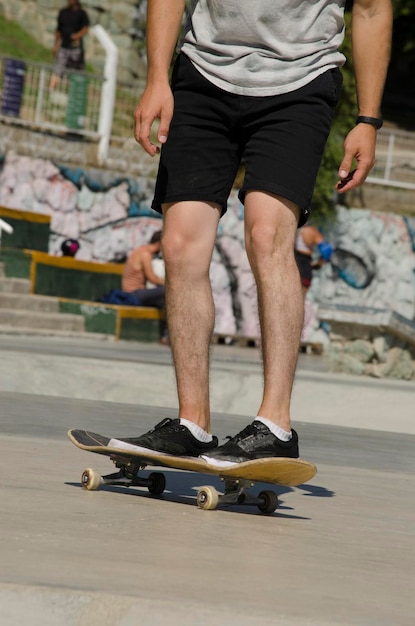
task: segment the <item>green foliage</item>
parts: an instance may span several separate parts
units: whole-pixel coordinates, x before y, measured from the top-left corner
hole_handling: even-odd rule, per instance
[[[413,15],[415,12],[415,0],[392,0],[393,8],[395,17]]]
[[[330,135],[328,139],[317,179],[312,202],[313,212],[313,220],[318,222],[334,216],[335,200],[335,185],[338,179],[337,172],[343,157],[343,143],[346,136],[355,123],[356,112],[357,108],[354,76],[351,58],[350,13],[346,13],[345,17],[346,25],[346,34],[341,50],[346,58],[346,62],[342,69],[343,79],[343,84],[341,98],[335,114]]]
[[[353,126],[357,110],[354,79],[352,63],[350,28],[351,17],[350,10],[353,3],[347,0],[345,17],[346,25],[346,34],[342,49],[347,61],[342,70],[344,82],[341,100],[337,109],[330,136],[327,143],[316,185],[313,200],[313,213],[314,219],[322,221],[334,214],[334,187],[337,180],[337,171],[342,159],[344,138]],[[387,102],[391,101],[390,105],[383,104],[383,109],[389,120],[408,127],[413,126],[413,99],[406,114],[403,101],[398,107],[395,103],[396,97],[400,94],[407,98],[413,93],[413,72],[415,65],[415,0],[393,0],[394,20],[394,32],[392,50],[392,57],[388,79],[385,92]]]
[[[15,22],[11,21],[0,15],[0,56],[22,59],[29,59],[32,61],[53,64],[53,56],[52,51],[36,41],[33,37]]]

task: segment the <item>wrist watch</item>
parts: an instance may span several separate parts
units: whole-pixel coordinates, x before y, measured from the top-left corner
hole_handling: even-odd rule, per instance
[[[360,123],[363,123],[368,124],[374,126],[378,131],[383,125],[383,120],[380,118],[371,117],[367,116],[358,116],[356,119],[356,125]]]

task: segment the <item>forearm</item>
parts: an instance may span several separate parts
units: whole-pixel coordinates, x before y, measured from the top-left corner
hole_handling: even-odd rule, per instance
[[[375,117],[379,117],[381,101],[389,62],[392,27],[392,8],[390,0],[358,0],[354,2],[352,13],[352,50],[359,115]]]
[[[168,82],[169,78],[169,70],[173,54],[179,34],[182,22],[185,5],[185,0],[148,0],[147,17],[147,74],[148,82]]]
[[[159,286],[163,286],[165,284],[165,280],[162,278],[154,274],[151,275],[146,277],[148,281],[155,285]]]
[[[79,40],[83,38],[88,32],[88,27],[84,27],[79,31],[71,36],[72,40]]]

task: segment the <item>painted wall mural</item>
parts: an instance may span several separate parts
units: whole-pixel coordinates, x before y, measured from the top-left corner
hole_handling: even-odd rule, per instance
[[[144,178],[134,179],[115,177],[108,172],[99,170],[86,172],[81,169],[63,167],[51,161],[9,154],[3,159],[0,174],[0,206],[48,214],[51,218],[50,254],[59,256],[61,242],[68,237],[79,239],[81,246],[77,259],[100,262],[116,260],[130,253],[133,248],[147,242],[153,232],[162,226],[161,218],[150,208],[154,181]],[[318,306],[323,303],[344,304],[361,307],[390,308],[411,321],[415,318],[415,219],[365,210],[338,208],[336,219],[325,234],[332,246],[352,252],[373,267],[374,278],[365,289],[355,289],[346,283],[332,264],[328,263],[316,273],[307,297],[306,322],[302,338],[311,341],[327,341],[327,336],[318,319]],[[215,332],[223,334],[237,334],[257,338],[259,333],[255,285],[244,248],[243,208],[234,192],[230,199],[228,211],[220,223],[211,269],[211,276],[217,315]]]

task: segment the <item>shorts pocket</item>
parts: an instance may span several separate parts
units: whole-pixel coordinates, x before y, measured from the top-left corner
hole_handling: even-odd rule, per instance
[[[337,105],[340,99],[342,88],[343,81],[343,77],[342,73],[340,69],[336,67],[328,71],[327,74],[330,78],[331,90],[331,97],[332,103],[335,107]]]

